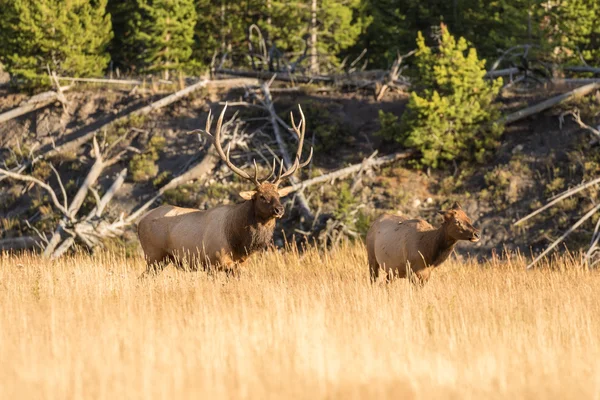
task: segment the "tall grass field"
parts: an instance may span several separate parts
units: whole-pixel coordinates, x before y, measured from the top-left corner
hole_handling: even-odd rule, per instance
[[[109,253],[92,256],[82,255],[50,261],[32,255],[0,256],[0,399],[476,399],[559,399],[600,399],[600,273],[585,269],[577,256],[565,255],[548,260],[536,271],[525,271],[526,260],[516,256],[479,263],[454,257],[435,271],[429,283],[420,289],[403,280],[387,284],[370,285],[364,245],[345,245],[330,251],[271,251],[251,257],[239,279],[199,272],[180,272],[169,266],[159,277],[139,282],[137,278],[144,269],[144,261]]]

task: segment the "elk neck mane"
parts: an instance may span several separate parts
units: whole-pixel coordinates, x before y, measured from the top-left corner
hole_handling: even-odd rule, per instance
[[[275,219],[260,220],[256,215],[254,210],[253,201],[249,200],[239,204],[234,205],[226,223],[226,233],[233,252],[236,257],[243,258],[255,251],[264,248],[271,242],[275,226]]]
[[[439,228],[430,230],[423,235],[423,240],[430,245],[425,250],[423,256],[427,264],[434,267],[443,263],[450,255],[454,249],[457,241],[448,236],[445,224],[442,224]]]

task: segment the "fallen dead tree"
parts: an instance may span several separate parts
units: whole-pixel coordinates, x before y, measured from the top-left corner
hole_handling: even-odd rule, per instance
[[[557,196],[542,207],[515,222],[514,225],[519,225],[555,205],[560,202],[577,194],[588,188],[595,186],[600,185],[600,177],[591,181],[582,183],[574,188],[568,190]],[[533,268],[542,258],[563,241],[582,224],[596,214],[600,209],[600,204],[592,208],[559,238],[552,243],[548,248],[533,260],[527,267],[527,269]],[[600,251],[600,219],[595,228],[589,248],[585,256],[585,260],[588,264],[591,267],[600,262],[600,258],[593,260],[593,257],[597,255]]]
[[[0,114],[0,123],[6,122],[18,117],[47,106],[55,102],[61,101],[61,92],[69,90],[74,86],[65,86],[60,88],[60,91],[49,91],[41,93],[32,97],[15,108],[4,113]]]
[[[99,132],[107,126],[121,121],[125,121],[132,116],[139,115],[147,115],[163,107],[167,106],[176,102],[196,91],[204,87],[208,84],[209,80],[202,80],[197,83],[163,98],[147,106],[143,107],[128,114],[110,121],[96,128],[77,138],[65,142],[51,149],[42,156],[47,157],[51,157],[59,154],[77,150],[80,147],[87,142]]]
[[[42,155],[45,157],[51,157],[63,153],[74,151],[90,140],[93,136],[105,128],[109,125],[125,121],[132,116],[147,115],[159,109],[177,102],[196,91],[208,86],[218,88],[229,88],[244,87],[249,84],[255,84],[259,81],[254,80],[240,79],[229,79],[227,80],[202,80],[184,89],[180,90],[153,103],[115,119],[113,119],[101,125],[89,130],[83,135],[74,139],[69,140],[49,150]]]
[[[600,82],[593,82],[563,94],[554,97],[532,106],[507,115],[496,121],[496,123],[507,125],[523,119],[548,109],[562,103],[576,99],[587,95],[592,92],[600,89]]]
[[[284,188],[285,190],[298,191],[314,185],[326,183],[332,183],[337,179],[342,179],[354,174],[363,172],[370,168],[377,167],[390,164],[400,160],[409,158],[415,155],[417,151],[409,150],[375,158],[376,152],[369,157],[364,159],[361,163],[352,165],[314,178],[303,181],[300,183]]]
[[[61,190],[62,201],[50,185],[31,176],[0,169],[0,176],[5,176],[14,180],[33,183],[47,192],[51,198],[54,208],[62,215],[54,232],[49,239],[44,235],[39,235],[43,242],[43,253],[45,257],[54,258],[58,257],[68,250],[75,241],[76,236],[91,247],[98,242],[94,235],[109,236],[106,232],[98,231],[93,234],[85,227],[94,225],[98,219],[100,219],[105,208],[124,181],[126,169],[120,172],[111,187],[102,198],[95,196],[97,205],[86,217],[78,217],[79,212],[89,191],[95,193],[93,188],[101,174],[106,167],[114,164],[123,153],[117,154],[116,158],[104,159],[97,141],[94,137],[93,152],[94,162],[82,184],[69,203],[65,189],[60,176],[56,169],[51,166]]]

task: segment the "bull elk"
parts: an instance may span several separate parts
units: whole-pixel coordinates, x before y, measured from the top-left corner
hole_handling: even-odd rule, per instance
[[[231,171],[255,185],[254,190],[240,192],[240,196],[246,201],[233,205],[223,205],[207,210],[201,210],[164,205],[148,212],[138,223],[138,234],[148,267],[141,277],[160,272],[169,262],[173,262],[177,268],[183,268],[185,260],[189,263],[188,268],[196,271],[197,267],[222,269],[228,274],[238,274],[240,265],[253,253],[266,247],[271,241],[277,219],[284,215],[284,208],[279,199],[291,193],[291,188],[280,189],[279,184],[310,162],[313,152],[312,147],[307,160],[301,163],[302,151],[306,126],[305,116],[299,106],[301,120],[297,126],[291,112],[291,119],[293,130],[298,138],[298,147],[294,162],[287,170],[283,172],[283,160],[279,166],[279,170],[274,180],[268,180],[276,174],[276,159],[274,159],[270,174],[265,179],[259,179],[256,161],[254,161],[254,174],[252,175],[237,167],[229,159],[230,146],[225,153],[221,145],[221,130],[227,105],[225,105],[219,117],[214,135],[210,134],[211,124],[210,112],[206,125],[206,133],[213,138],[214,147],[218,155]]]
[[[441,227],[435,228],[423,219],[410,219],[406,217],[386,214],[382,215],[371,225],[366,238],[370,276],[372,282],[376,281],[382,268],[387,274],[388,279],[392,276],[400,278],[409,278],[415,283],[423,284],[429,280],[432,269],[440,265],[449,257],[458,241],[465,240],[476,243],[480,238],[480,233],[472,224],[469,218],[458,203],[454,203],[450,209],[438,212],[444,218]]]

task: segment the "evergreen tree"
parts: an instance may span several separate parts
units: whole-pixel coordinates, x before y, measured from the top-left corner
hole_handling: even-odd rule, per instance
[[[318,20],[318,50],[321,63],[337,65],[339,60],[338,56],[340,52],[349,48],[355,44],[360,34],[369,20],[362,15],[359,11],[363,0],[348,0],[341,2],[338,0],[321,0],[319,5]]]
[[[479,53],[493,62],[503,51],[520,44],[539,44],[541,37],[540,25],[542,20],[541,0],[435,0],[424,3],[417,0],[366,0],[365,13],[373,17],[373,21],[362,34],[353,52],[358,53],[364,48],[369,49],[368,57],[372,67],[385,68],[390,66],[398,52],[405,53],[413,49],[417,32],[424,32],[428,37],[441,22],[447,24],[456,35],[460,35],[477,48]]]
[[[247,0],[243,2],[228,0],[197,0],[196,7],[198,17],[195,32],[194,58],[204,64],[208,65],[216,53],[227,54],[229,59],[233,59],[236,65],[245,65],[248,61],[248,48],[247,41],[249,28],[253,24],[260,24],[261,19],[266,18],[266,0]],[[263,35],[268,33],[263,31]]]
[[[152,73],[162,71],[168,76],[169,71],[182,69],[188,66],[194,42],[194,29],[197,19],[196,9],[193,0],[136,0],[131,2],[124,2],[112,1],[109,7],[113,12],[116,36],[111,48],[115,60],[117,64],[128,70]]]
[[[106,14],[106,0],[41,0],[37,1],[17,0],[2,0],[0,4],[4,12],[0,22],[0,36],[4,42],[0,49],[0,59],[13,77],[28,84],[39,84],[46,81],[46,65],[60,75],[81,76],[96,76],[102,74],[108,63],[109,57],[106,49],[112,35],[110,16]]]
[[[312,0],[248,0],[243,2],[228,0],[215,1],[207,0],[198,0],[197,5],[198,20],[196,31],[195,57],[207,64],[216,52],[225,53],[238,65],[248,64],[248,34],[251,24],[257,24],[266,42],[267,50],[274,44],[281,53],[288,54],[291,62],[304,52],[310,30]],[[353,45],[360,34],[366,20],[358,12],[364,0],[349,0],[342,2],[338,0],[318,0],[317,18],[318,22],[317,47],[323,65],[338,63],[338,56],[341,51]],[[256,41],[253,47],[257,47]]]
[[[580,63],[579,54],[588,62],[598,62],[600,58],[600,3],[596,0],[572,0],[568,1],[543,2],[544,12],[543,29],[548,38],[556,61],[563,62],[570,59]]]
[[[137,44],[136,48],[144,48],[138,57],[138,64],[143,66],[146,71],[151,72],[160,71],[179,70],[183,68],[192,54],[194,28],[196,24],[197,16],[193,0],[138,0],[139,11],[142,18],[133,35],[133,41]]]
[[[110,13],[114,35],[109,47],[109,52],[113,63],[113,67],[132,72],[136,70],[136,58],[143,50],[143,48],[134,48],[133,34],[133,28],[140,23],[140,14],[136,12],[136,1],[108,0],[107,9]]]
[[[485,151],[495,146],[501,128],[495,124],[487,125],[499,117],[498,108],[493,103],[501,87],[501,79],[491,82],[485,80],[485,60],[479,60],[475,49],[469,47],[465,39],[461,38],[457,41],[449,32],[446,26],[442,24],[437,51],[426,45],[423,36],[419,32],[417,40],[418,49],[415,61],[419,76],[415,83],[420,90],[411,94],[407,110],[402,117],[400,135],[395,138],[408,146],[420,150],[422,154],[421,164],[436,167],[444,161],[457,159],[481,161]]]

